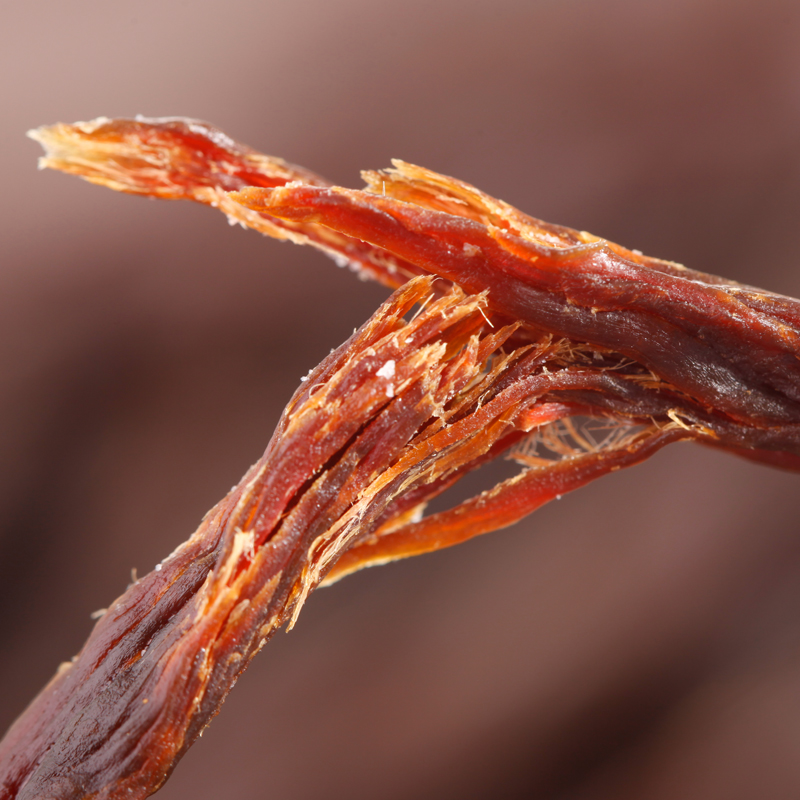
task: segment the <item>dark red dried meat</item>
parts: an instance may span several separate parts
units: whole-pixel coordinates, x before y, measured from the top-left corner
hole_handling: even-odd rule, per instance
[[[793,469],[800,467],[800,303],[635,253],[591,235],[537,221],[461,182],[400,162],[386,172],[366,173],[366,192],[333,187],[313,173],[252,151],[204,123],[174,119],[99,121],[40,129],[33,134],[49,152],[43,163],[125,192],[201,201],[266,234],[312,245],[397,290],[363,327],[313,371],[291,399],[264,455],[204,520],[189,540],[111,605],[76,658],[62,668],[0,743],[1,798],[143,798],[156,790],[215,713],[249,660],[279,626],[294,622],[310,590],[362,567],[437,549],[510,524],[547,501],[611,471],[637,463],[668,442],[688,438]],[[450,510],[424,518],[425,504],[475,467],[506,452],[525,466],[519,475]]]

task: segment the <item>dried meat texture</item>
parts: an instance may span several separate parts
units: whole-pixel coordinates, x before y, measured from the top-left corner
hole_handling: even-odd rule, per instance
[[[65,665],[0,743],[1,798],[145,797],[155,791],[214,715],[247,663],[279,626],[294,623],[310,591],[360,568],[445,547],[515,522],[544,503],[610,472],[639,462],[667,443],[688,438],[796,469],[800,463],[797,364],[800,303],[634,253],[590,235],[539,222],[463,183],[399,161],[390,171],[366,174],[367,192],[334,187],[311,173],[238,145],[216,129],[194,121],[137,119],[54,126],[34,133],[49,151],[43,163],[124,191],[204,202],[265,233],[316,246],[397,290],[367,323],[308,376],[288,405],[264,455],[208,515],[190,539],[108,608],[78,656]],[[468,472],[505,453],[524,466],[519,475],[447,511],[424,517],[424,505]]]
[[[258,155],[201,123],[182,121],[102,121],[41,129],[33,134],[49,149],[44,165],[87,175],[94,181],[127,191],[208,201],[207,191],[226,198],[225,211],[244,224],[274,235],[275,225],[296,225],[313,245],[325,240],[328,251],[392,287],[413,274],[432,273],[452,281],[469,293],[487,291],[489,308],[508,320],[522,321],[527,327],[621,352],[646,367],[707,410],[743,426],[721,444],[744,449],[746,455],[797,469],[800,445],[800,302],[645,256],[592,235],[538,221],[460,181],[397,160],[391,170],[364,173],[366,192],[334,187],[276,159]],[[136,152],[139,140],[148,156],[146,169],[125,156],[123,175],[110,155],[118,138]],[[228,193],[233,183],[253,179],[253,172],[238,168],[241,152],[263,167],[261,181]],[[191,134],[221,149],[212,153],[185,138]],[[369,251],[369,257],[353,258],[355,243]]]
[[[455,286],[442,297],[433,296],[431,278],[419,277],[397,292],[362,329],[310,374],[288,406],[265,453],[224,500],[213,509],[190,540],[119,598],[99,621],[83,650],[56,677],[12,729],[0,748],[0,772],[7,797],[143,797],[155,790],[216,712],[244,666],[278,626],[295,619],[307,595],[336,567],[343,553],[355,554],[337,573],[417,552],[421,523],[413,521],[419,508],[469,469],[521,442],[532,431],[591,409],[585,400],[573,400],[570,393],[611,396],[629,413],[617,420],[625,436],[587,446],[565,441],[566,455],[552,470],[543,462],[476,500],[484,511],[475,513],[474,501],[422,522],[437,533],[423,536],[427,550],[511,523],[540,504],[605,473],[639,461],[663,444],[688,435],[685,427],[669,419],[673,399],[659,387],[642,388],[649,375],[623,367],[625,361],[610,354],[599,363],[589,351],[577,353],[571,343],[546,336],[536,343],[513,344],[516,325],[493,329],[484,317],[485,295],[466,295]],[[519,460],[536,460],[527,447],[517,451]],[[403,319],[415,305],[425,307],[408,323]],[[464,515],[472,528],[458,524]]]

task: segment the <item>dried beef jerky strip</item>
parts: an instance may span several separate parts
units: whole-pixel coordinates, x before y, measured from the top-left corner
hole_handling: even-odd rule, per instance
[[[646,257],[586,234],[540,222],[458,181],[398,161],[393,171],[366,174],[372,193],[336,189],[310,173],[243,148],[209,126],[183,120],[101,122],[41,129],[36,135],[51,151],[47,164],[125,191],[193,199],[222,207],[256,229],[336,253],[391,286],[422,270],[444,276],[457,285],[417,278],[391,298],[360,331],[319,366],[291,400],[262,459],[206,518],[190,540],[112,605],[72,664],[66,664],[0,744],[2,798],[144,797],[156,790],[214,714],[248,661],[279,625],[294,621],[306,597],[320,582],[369,565],[443,547],[511,523],[556,496],[613,470],[639,462],[667,442],[694,438],[798,469],[796,353],[799,305],[791,300]],[[509,449],[529,469],[447,512],[418,520],[425,503],[468,471]],[[606,419],[612,433],[599,443],[582,424],[586,416]],[[423,307],[409,324],[402,320],[415,302]]]
[[[418,278],[396,293],[361,330],[313,371],[292,399],[264,456],[208,515],[191,539],[118,599],[101,618],[79,656],[65,665],[0,743],[1,797],[20,798],[144,797],[156,790],[212,717],[251,658],[280,624],[295,620],[304,600],[348,549],[373,536],[379,528],[401,531],[407,516],[402,500],[408,495],[417,507],[437,488],[518,440],[521,435],[571,414],[592,412],[592,403],[550,402],[546,397],[560,390],[585,390],[591,396],[618,395],[619,410],[627,403],[625,385],[639,386],[641,374],[603,378],[619,365],[610,356],[594,369],[564,361],[572,347],[547,335],[537,344],[511,344],[515,325],[504,331],[491,328],[484,317],[485,298],[452,288],[443,298],[432,295],[433,278]],[[457,510],[458,526],[478,515],[481,523],[464,529],[461,538],[509,524],[511,516],[498,513],[493,520],[478,511],[486,502]],[[703,436],[701,427],[677,426],[664,414],[635,440]],[[609,449],[593,461],[593,478],[639,458],[624,441],[617,457]],[[568,480],[548,480],[543,469],[536,491],[536,505],[570,488]],[[431,542],[452,537],[453,517],[441,517],[426,523]],[[588,462],[577,459],[554,470],[585,483]],[[531,498],[501,487],[500,493],[522,514]],[[671,400],[654,386],[655,406],[665,412]],[[408,324],[402,320],[416,302],[425,308]]]

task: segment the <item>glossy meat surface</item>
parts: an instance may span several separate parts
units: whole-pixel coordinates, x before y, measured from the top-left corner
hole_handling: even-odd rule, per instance
[[[333,187],[314,174],[239,145],[213,127],[193,121],[136,119],[53,126],[33,133],[49,152],[43,163],[122,191],[205,203],[264,233],[314,246],[398,290],[359,331],[310,373],[292,398],[264,455],[205,519],[190,539],[108,608],[78,657],[63,667],[0,743],[1,797],[144,797],[156,790],[215,713],[249,660],[279,626],[294,623],[309,591],[357,569],[445,547],[514,522],[544,503],[612,471],[638,463],[669,441],[691,439],[794,469],[800,464],[798,354],[800,303],[638,254],[589,234],[539,222],[461,182],[400,162],[387,172],[366,173],[367,192]],[[448,511],[424,517],[425,504],[471,470],[506,452],[525,468],[518,475]]]

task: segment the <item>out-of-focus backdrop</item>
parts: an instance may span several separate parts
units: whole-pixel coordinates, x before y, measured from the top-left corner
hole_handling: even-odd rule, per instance
[[[795,296],[800,295],[800,5],[794,0],[494,0],[409,0],[393,4],[354,0],[144,0],[134,3],[32,1],[5,5],[0,13],[0,230],[0,725],[4,730],[59,665],[77,651],[92,626],[90,617],[171,551],[261,453],[284,404],[302,376],[370,314],[386,293],[315,253],[232,228],[209,208],[119,195],[60,174],[35,171],[39,148],[23,134],[39,124],[107,116],[178,115],[207,119],[250,146],[304,165],[346,186],[360,186],[359,169],[384,167],[395,156],[464,179],[538,217],[592,232],[660,257]],[[253,663],[204,737],[185,758],[160,796],[167,800],[486,798],[797,798],[800,792],[800,478],[684,443],[552,504],[519,525],[450,551],[362,573],[312,597],[292,635],[278,634]]]

